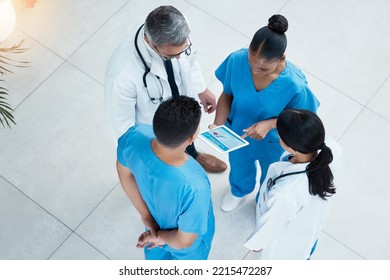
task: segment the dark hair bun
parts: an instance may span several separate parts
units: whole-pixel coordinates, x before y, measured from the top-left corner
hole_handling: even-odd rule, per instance
[[[284,16],[280,15],[276,14],[278,15],[273,15],[268,21],[268,28],[269,28],[273,31],[280,34],[284,34],[287,31],[288,27],[288,22],[286,18]]]

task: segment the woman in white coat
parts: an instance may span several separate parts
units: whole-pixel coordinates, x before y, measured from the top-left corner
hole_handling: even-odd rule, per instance
[[[339,145],[332,139],[328,137],[325,140],[325,132],[323,124],[317,115],[307,110],[291,109],[282,112],[277,118],[277,129],[282,147],[287,151],[280,161],[270,165],[266,178],[259,191],[256,208],[256,225],[255,229],[246,242],[244,246],[259,253],[259,259],[309,259],[314,251],[319,236],[325,224],[329,211],[331,200],[336,191],[334,180],[341,161],[341,150]]]

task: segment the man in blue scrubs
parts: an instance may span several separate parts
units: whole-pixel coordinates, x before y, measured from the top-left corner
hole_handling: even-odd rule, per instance
[[[207,259],[214,233],[214,217],[211,196],[210,182],[206,173],[199,163],[185,152],[187,146],[195,140],[198,134],[201,115],[201,110],[197,101],[190,97],[178,96],[161,103],[153,117],[153,128],[149,125],[137,125],[131,128],[118,140],[117,159],[117,168],[122,187],[140,214],[145,225],[149,230],[143,233],[139,238],[138,247],[144,247],[145,258],[149,260],[170,260],[174,259],[203,260]],[[159,228],[155,234],[155,228]]]

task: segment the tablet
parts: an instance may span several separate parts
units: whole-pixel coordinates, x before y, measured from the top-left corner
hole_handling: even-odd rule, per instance
[[[200,133],[198,137],[212,147],[221,153],[227,153],[245,146],[249,144],[246,140],[242,138],[230,129],[224,125],[222,125],[211,129],[207,131]]]

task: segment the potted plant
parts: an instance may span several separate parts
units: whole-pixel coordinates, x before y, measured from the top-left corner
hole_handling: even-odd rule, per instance
[[[0,123],[4,128],[11,127],[11,123],[16,124],[12,113],[13,110],[7,100],[8,91],[6,87],[4,78],[7,73],[13,73],[11,69],[13,67],[26,67],[27,63],[16,60],[12,57],[16,54],[24,52],[26,49],[21,47],[23,40],[18,44],[14,45],[11,47],[2,47],[1,42],[4,40],[11,34],[14,28],[16,20],[15,12],[12,4],[10,0],[0,0],[0,67]]]
[[[7,127],[11,128],[11,123],[16,124],[12,113],[13,111],[10,105],[7,101],[8,91],[5,85],[6,81],[2,78],[8,73],[15,73],[10,69],[13,67],[27,67],[29,62],[24,62],[13,59],[12,56],[16,54],[24,52],[26,49],[22,47],[23,40],[18,44],[14,45],[11,47],[4,47],[0,46],[0,76],[1,74],[0,81],[0,124],[5,128]],[[11,55],[11,57],[8,56]]]

